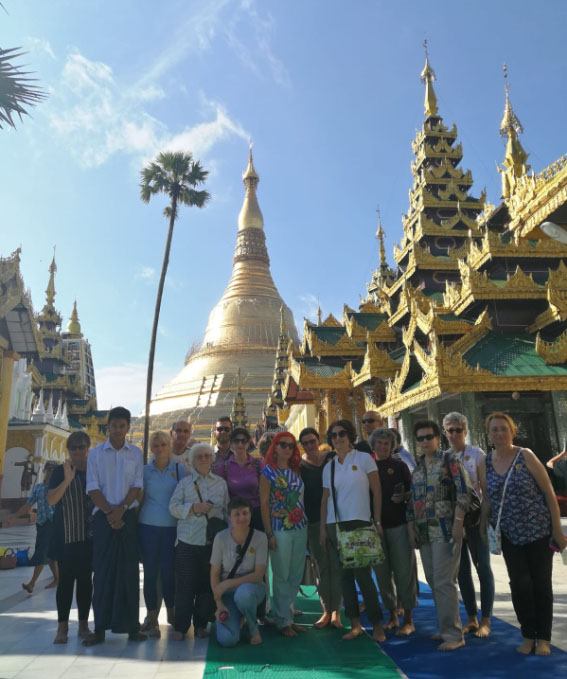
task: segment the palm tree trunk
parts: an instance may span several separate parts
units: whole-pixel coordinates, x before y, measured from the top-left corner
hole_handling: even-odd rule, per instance
[[[148,459],[148,448],[150,417],[150,408],[152,388],[154,363],[156,340],[164,285],[167,272],[174,225],[177,215],[177,194],[174,193],[172,197],[170,218],[169,225],[157,294],[148,361],[145,414],[143,448],[144,464],[146,464]]]

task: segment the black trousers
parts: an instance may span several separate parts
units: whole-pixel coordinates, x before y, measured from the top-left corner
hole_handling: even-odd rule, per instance
[[[514,545],[502,533],[502,551],[508,571],[513,605],[521,627],[522,637],[529,639],[551,640],[553,609],[552,572],[553,556],[554,552],[549,548],[549,536],[524,545]]]
[[[92,580],[92,543],[90,539],[85,541],[63,545],[57,558],[59,569],[59,580],[56,593],[56,601],[58,616],[58,622],[68,622],[76,583],[76,598],[79,621],[88,621],[91,604],[93,587]]]
[[[175,630],[186,634],[191,624],[192,618],[195,629],[206,627],[207,623],[213,619],[215,607],[210,582],[210,568],[211,546],[197,546],[178,541],[175,565],[175,617],[174,626]]]

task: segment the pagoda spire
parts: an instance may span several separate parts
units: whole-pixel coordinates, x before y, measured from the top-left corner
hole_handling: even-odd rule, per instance
[[[506,151],[503,163],[503,169],[498,168],[502,175],[502,198],[510,198],[513,193],[517,180],[528,172],[530,168],[526,161],[530,155],[524,149],[518,137],[519,134],[523,133],[523,127],[510,102],[507,66],[505,63],[503,67],[505,83],[505,105],[503,117],[500,126],[500,135],[507,138]]]
[[[428,54],[427,39],[424,40],[425,58],[425,65],[420,77],[425,86],[425,99],[424,104],[426,117],[432,117],[437,115],[438,111],[437,98],[433,87],[433,83],[436,78],[435,73],[429,62]]]
[[[247,428],[248,424],[245,401],[242,392],[241,370],[238,367],[237,374],[237,390],[234,397],[231,415],[231,420],[234,427],[243,427]]]
[[[82,338],[82,332],[77,310],[77,302],[75,299],[74,303],[73,308],[66,330],[70,338],[77,339]]]
[[[54,252],[52,260],[48,270],[49,270],[50,275],[47,288],[46,289],[46,301],[48,306],[53,307],[54,303],[55,293],[56,295],[55,287],[55,283],[54,279],[57,268],[55,260],[55,247]]]
[[[379,242],[380,262],[380,268],[383,269],[387,268],[387,263],[384,242],[384,235],[381,219],[380,209],[378,205],[377,209],[378,219],[378,226],[376,236]]]
[[[249,158],[247,167],[242,177],[246,190],[243,205],[239,214],[238,221],[238,227],[239,231],[250,227],[263,229],[264,225],[263,216],[258,203],[256,191],[260,178],[255,170],[253,162],[252,143],[250,143],[249,150]]]

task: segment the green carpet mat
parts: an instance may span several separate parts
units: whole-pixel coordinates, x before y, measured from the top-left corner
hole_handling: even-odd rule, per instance
[[[329,628],[322,630],[310,629],[294,638],[284,638],[272,627],[263,626],[260,631],[264,642],[258,646],[250,646],[246,641],[233,648],[224,649],[217,643],[214,627],[209,641],[206,666],[204,672],[204,679],[221,679],[252,678],[263,679],[291,677],[295,679],[328,679],[332,678],[353,679],[400,679],[400,673],[397,667],[371,639],[365,635],[349,642],[342,641],[341,637],[346,631]],[[318,597],[314,594],[307,598],[300,596],[294,605],[304,613],[296,618],[298,624],[311,625],[322,615]],[[306,592],[312,592],[315,588],[309,588]]]

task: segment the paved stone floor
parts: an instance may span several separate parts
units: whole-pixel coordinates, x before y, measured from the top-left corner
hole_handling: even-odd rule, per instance
[[[76,634],[76,610],[71,613],[71,626],[68,645],[56,646],[52,643],[57,625],[54,590],[46,590],[45,586],[50,580],[50,572],[47,566],[31,596],[22,590],[21,583],[30,579],[32,568],[20,568],[0,572],[0,679],[77,679],[121,679],[134,676],[138,679],[202,679],[208,641],[194,639],[191,633],[186,642],[176,643],[167,639],[168,629],[163,614],[161,619],[162,639],[136,644],[127,642],[126,636],[108,634],[106,644],[89,649],[83,648]],[[553,644],[567,651],[567,569],[560,557],[556,555],[554,566],[554,590],[555,596]],[[501,557],[493,557],[492,561],[496,582],[495,616],[517,626],[510,598],[505,566]],[[0,546],[33,546],[35,537],[35,529],[32,525],[0,529]],[[141,620],[146,612],[141,609]]]

